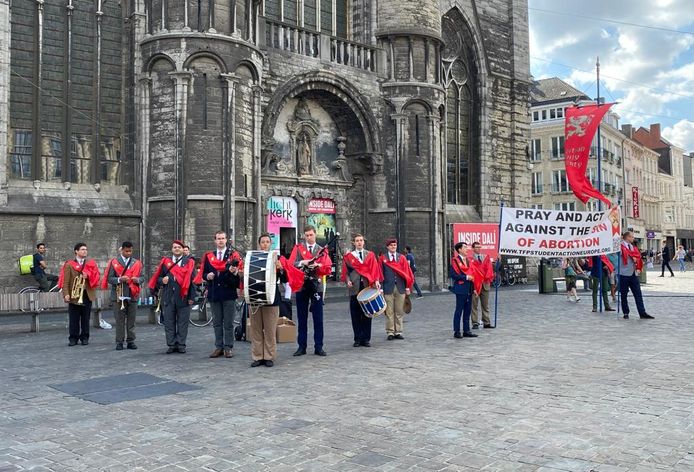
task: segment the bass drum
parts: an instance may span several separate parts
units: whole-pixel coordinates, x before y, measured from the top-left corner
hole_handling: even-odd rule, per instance
[[[248,251],[245,257],[244,268],[244,297],[247,304],[253,306],[271,305],[274,303],[277,286],[276,270],[277,252],[273,251],[268,252],[262,251]]]

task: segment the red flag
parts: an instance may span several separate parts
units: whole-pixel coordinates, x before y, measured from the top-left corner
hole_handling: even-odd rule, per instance
[[[291,288],[292,292],[297,292],[301,290],[303,286],[305,277],[304,272],[300,269],[296,268],[292,263],[283,256],[280,256],[279,261],[282,267],[285,271],[288,279],[288,283]]]
[[[592,186],[586,175],[591,143],[604,114],[608,111],[612,104],[576,106],[567,108],[565,115],[565,164],[567,180],[574,194],[581,202],[585,203],[592,197],[600,200],[605,203],[608,207],[612,207],[612,203]]]
[[[343,257],[343,266],[341,276],[341,281],[345,282],[347,280],[348,268],[351,268],[357,271],[361,276],[365,277],[370,285],[374,284],[377,281],[383,281],[382,268],[373,252],[369,252],[363,262],[361,261],[350,252]]]

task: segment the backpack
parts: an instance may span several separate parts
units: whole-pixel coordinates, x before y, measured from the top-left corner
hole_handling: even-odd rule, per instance
[[[33,254],[31,255],[27,255],[21,256],[18,260],[18,266],[20,275],[25,275],[34,274],[33,259]]]

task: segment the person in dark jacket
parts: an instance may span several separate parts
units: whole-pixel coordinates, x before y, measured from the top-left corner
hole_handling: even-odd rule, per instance
[[[474,278],[471,274],[470,263],[467,256],[468,250],[467,244],[463,242],[458,242],[454,247],[456,253],[451,260],[451,266],[449,272],[450,277],[452,280],[452,291],[456,296],[456,303],[453,320],[455,338],[472,337],[478,337],[470,330],[470,321],[472,304],[473,282]],[[463,321],[463,330],[462,335],[460,327],[461,313]]]
[[[413,287],[417,293],[417,298],[423,298],[422,292],[416,280],[417,267],[414,255],[410,246],[405,246],[406,252],[406,257],[415,278],[413,283]]]
[[[674,277],[674,273],[670,265],[670,260],[672,259],[672,255],[669,246],[667,245],[667,241],[663,241],[662,246],[661,255],[662,259],[661,270],[661,276],[659,277],[664,277],[666,266],[669,271],[672,277]]]

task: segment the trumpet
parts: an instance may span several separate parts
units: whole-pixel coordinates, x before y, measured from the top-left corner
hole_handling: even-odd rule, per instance
[[[85,280],[84,276],[80,273],[75,278],[73,282],[70,298],[73,299],[78,299],[77,304],[82,305],[84,304],[83,299],[84,292],[85,288]]]
[[[116,296],[121,302],[120,310],[124,310],[125,308],[123,294],[123,284],[119,282],[116,286]]]
[[[161,311],[161,295],[157,296],[157,305],[155,309],[155,313],[160,313]]]

